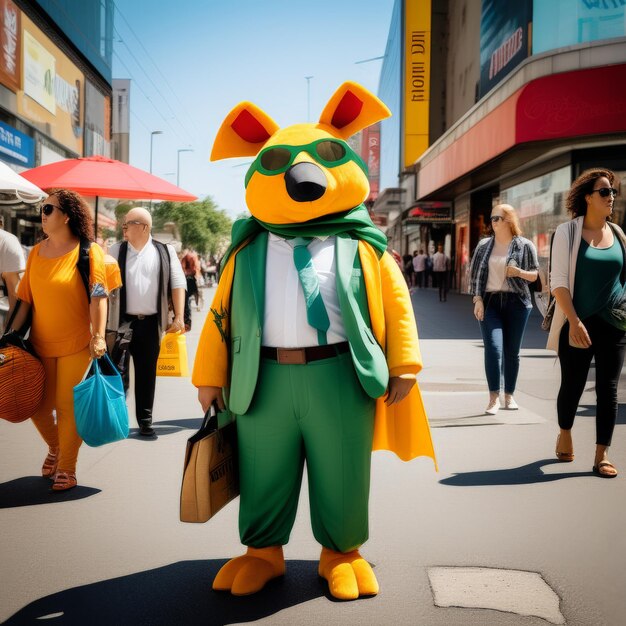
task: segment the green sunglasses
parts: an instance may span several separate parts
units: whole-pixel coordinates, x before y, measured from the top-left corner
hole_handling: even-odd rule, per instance
[[[246,173],[245,182],[246,188],[255,171],[264,175],[271,176],[283,173],[290,167],[298,154],[304,151],[323,166],[330,168],[339,166],[349,161],[353,161],[368,175],[367,166],[358,154],[354,152],[346,142],[334,139],[320,139],[308,144],[299,146],[279,145],[271,146],[262,150],[258,155]]]

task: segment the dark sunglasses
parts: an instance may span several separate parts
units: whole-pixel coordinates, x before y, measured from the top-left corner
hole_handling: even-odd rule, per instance
[[[598,188],[600,189],[595,189],[590,192],[593,193],[598,192],[601,197],[604,198],[608,197],[609,195],[616,196],[618,192],[615,188]]]
[[[504,222],[506,221],[504,217],[502,216],[496,215],[490,217],[490,221],[493,222],[503,221]]]
[[[334,139],[320,139],[309,144],[296,146],[284,145],[271,146],[261,151],[245,175],[246,188],[253,174],[257,171],[264,175],[269,176],[277,175],[287,171],[299,153],[306,152],[315,160],[326,167],[330,168],[339,166],[351,160],[355,161],[367,176],[367,167],[361,158],[350,147],[347,143]]]
[[[55,205],[51,204],[44,204],[41,208],[41,213],[47,216],[50,216],[54,210],[54,209],[58,209],[61,210],[60,208]]]
[[[128,229],[129,225],[138,225],[147,226],[147,224],[137,220],[130,220],[128,221],[123,223],[121,227],[124,230]]]

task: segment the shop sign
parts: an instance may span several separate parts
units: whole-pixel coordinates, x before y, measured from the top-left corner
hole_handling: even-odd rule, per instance
[[[481,66],[480,85],[480,93],[481,97],[496,85],[530,54],[530,45],[529,34],[532,18],[532,0],[518,0],[514,2],[507,0],[483,0],[482,5],[480,43],[480,62]]]
[[[23,36],[24,48],[24,93],[53,114],[55,114],[56,106],[54,88],[56,72],[56,64],[55,57],[44,48],[28,31],[24,30]]]
[[[451,203],[443,202],[422,202],[410,209],[407,217],[404,222],[408,224],[414,223],[435,222],[447,222],[451,221]]]
[[[0,0],[0,82],[11,90],[15,92],[20,89],[20,77],[21,79],[19,46],[21,31],[21,23],[20,18],[21,12],[11,0]]]
[[[34,165],[34,157],[35,153],[34,140],[30,137],[6,124],[0,122],[0,155],[3,160],[7,160],[18,164],[27,168],[32,168]]]
[[[21,13],[24,85],[22,90],[17,91],[17,112],[20,117],[38,126],[45,125],[49,137],[68,150],[82,156],[83,152],[84,86],[84,75],[26,15]]]

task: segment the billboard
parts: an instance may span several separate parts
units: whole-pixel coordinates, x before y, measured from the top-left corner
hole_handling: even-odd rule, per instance
[[[47,37],[25,14],[21,12],[21,36],[23,55],[23,68],[24,82],[22,88],[17,91],[17,114],[27,121],[46,127],[48,136],[70,151],[82,156],[83,152],[83,126],[81,122],[84,118],[84,75]]]
[[[532,0],[517,0],[513,3],[509,0],[482,0],[480,43],[480,97],[484,96],[488,92],[526,58],[530,55],[530,33],[532,18]]]
[[[404,168],[411,166],[429,146],[429,111],[430,89],[431,39],[431,2],[420,2],[413,0],[404,0],[404,93],[402,164]]]
[[[12,91],[17,92],[21,86],[20,44],[21,32],[21,22],[20,18],[21,12],[11,0],[0,0],[0,83],[4,85]]]

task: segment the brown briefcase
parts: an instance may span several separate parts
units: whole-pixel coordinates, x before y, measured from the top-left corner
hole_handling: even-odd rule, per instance
[[[239,495],[239,485],[236,424],[234,421],[218,428],[217,409],[214,403],[208,410],[199,431],[188,439],[186,450],[180,501],[180,520],[184,522],[206,522],[224,506]]]

